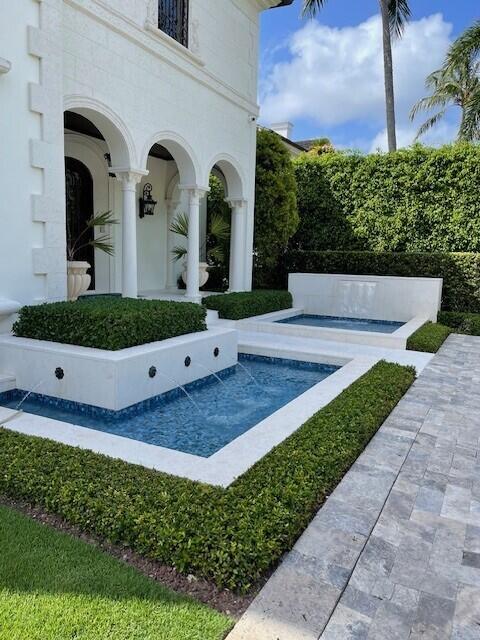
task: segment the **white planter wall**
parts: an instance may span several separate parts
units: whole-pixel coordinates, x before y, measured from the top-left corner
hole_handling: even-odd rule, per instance
[[[113,410],[119,410],[177,387],[210,375],[210,371],[218,372],[238,363],[236,330],[216,328],[163,341],[113,352],[9,336],[0,336],[0,370],[16,377],[16,387],[20,389]],[[62,368],[65,376],[60,381],[55,375],[55,369]],[[149,368],[155,366],[158,372],[154,378],[149,378]],[[185,359],[188,355],[191,359],[190,367],[185,366]],[[219,356],[215,357],[214,350],[219,347]]]

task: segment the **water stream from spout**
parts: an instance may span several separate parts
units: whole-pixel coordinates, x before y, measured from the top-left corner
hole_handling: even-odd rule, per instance
[[[157,374],[158,373],[171,382],[173,382],[177,387],[181,389],[191,403],[199,414],[203,417],[205,417],[204,413],[201,410],[198,404],[184,386],[182,385],[172,377],[167,375],[162,372],[157,370]]]
[[[28,391],[16,406],[15,409],[18,411],[24,403],[30,396],[32,394],[41,386],[44,384],[45,380],[43,380],[38,383],[29,391]]]
[[[243,365],[239,360],[237,364],[248,376],[257,386],[265,392],[267,392],[266,391],[253,375],[248,369],[248,368]]]
[[[228,389],[226,383],[218,376],[219,375],[209,368],[199,363],[195,363],[196,365],[197,366],[201,368],[211,375],[216,378],[216,380],[222,384],[224,388]]]

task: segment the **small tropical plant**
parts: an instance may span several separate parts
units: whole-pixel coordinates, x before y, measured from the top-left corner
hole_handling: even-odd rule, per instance
[[[219,263],[223,262],[225,258],[224,251],[224,243],[230,238],[230,227],[227,221],[218,213],[213,213],[210,218],[210,222],[205,241],[200,252],[204,254],[208,263]],[[188,215],[184,212],[180,212],[170,226],[170,231],[185,238],[188,238],[189,220]],[[184,259],[187,255],[188,251],[186,247],[182,246],[175,246],[172,251],[174,261],[178,261]]]
[[[74,238],[68,224],[67,225],[67,261],[74,261],[77,253],[82,249],[88,246],[92,247],[112,256],[114,252],[111,234],[107,233],[103,233],[95,238],[86,241],[86,236],[88,232],[97,227],[102,227],[119,223],[113,216],[112,210],[101,213],[97,213],[88,219],[83,230]]]

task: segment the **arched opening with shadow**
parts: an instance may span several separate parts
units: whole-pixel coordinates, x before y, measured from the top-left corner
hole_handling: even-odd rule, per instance
[[[247,211],[245,195],[245,182],[242,170],[236,160],[226,155],[219,155],[210,163],[209,180],[210,190],[207,202],[205,218],[206,240],[210,265],[211,279],[209,288],[220,291],[228,289],[232,291],[242,291],[245,287],[246,243],[246,219]]]
[[[89,226],[92,217],[111,211],[111,219],[121,222],[123,210],[122,193],[112,166],[127,168],[132,166],[132,160],[135,156],[133,145],[118,118],[112,115],[117,124],[109,119],[104,113],[96,111],[90,106],[82,106],[82,101],[78,98],[66,102],[73,107],[64,111],[64,128],[67,246],[75,254],[66,257],[75,261],[86,261],[90,266],[89,272],[91,277],[90,292],[107,293],[122,291],[122,225],[111,224],[99,226]],[[105,245],[109,245],[111,251],[105,251]]]
[[[187,285],[188,260],[194,258],[199,274],[200,252],[200,243],[198,213],[200,204],[195,199],[201,200],[206,190],[198,190],[199,173],[197,158],[187,142],[171,132],[160,132],[148,140],[142,154],[142,166],[149,174],[140,183],[140,197],[146,200],[149,196],[155,203],[153,208],[139,220],[138,232],[139,254],[139,289],[145,297],[174,297],[180,294],[184,295],[184,290]],[[199,283],[193,282],[190,292],[191,297],[198,296]],[[196,239],[191,237],[191,228]]]

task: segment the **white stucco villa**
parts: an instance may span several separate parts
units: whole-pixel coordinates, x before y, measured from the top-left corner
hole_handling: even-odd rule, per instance
[[[263,10],[292,3],[278,0],[17,0],[1,3],[0,38],[0,141],[1,149],[0,194],[0,298],[8,312],[8,300],[21,304],[66,299],[66,221],[110,210],[121,223],[106,230],[113,236],[114,256],[97,251],[88,257],[92,265],[92,292],[119,292],[126,296],[146,295],[175,289],[180,268],[171,261],[171,251],[178,238],[168,230],[178,211],[189,214],[187,298],[199,300],[199,255],[206,226],[205,199],[212,170],[223,181],[232,213],[230,290],[250,289],[253,228],[259,16]],[[154,214],[141,217],[141,197],[156,200]]]

